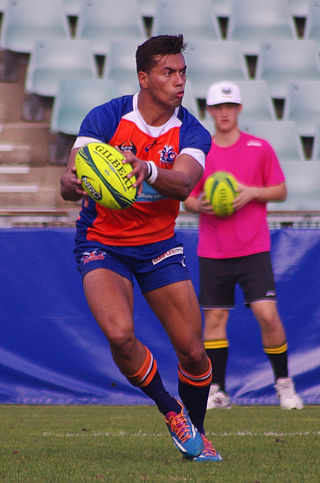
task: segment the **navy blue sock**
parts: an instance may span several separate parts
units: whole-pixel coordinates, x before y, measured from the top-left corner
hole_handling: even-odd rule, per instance
[[[165,415],[167,413],[171,411],[176,412],[177,414],[181,412],[181,407],[175,398],[167,392],[163,385],[159,372],[157,371],[151,382],[145,387],[141,387],[141,390],[152,399],[154,400],[160,412]]]

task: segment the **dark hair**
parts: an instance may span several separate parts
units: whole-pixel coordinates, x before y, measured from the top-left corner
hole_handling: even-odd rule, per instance
[[[161,35],[152,37],[147,40],[142,44],[138,46],[136,53],[136,64],[137,72],[141,71],[149,73],[153,67],[157,62],[156,56],[174,55],[181,53],[185,50],[186,46],[183,39],[183,34],[177,35]]]

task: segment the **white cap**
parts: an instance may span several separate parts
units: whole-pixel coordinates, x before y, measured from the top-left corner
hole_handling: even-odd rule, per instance
[[[206,101],[207,106],[211,106],[220,104],[225,103],[230,103],[241,104],[241,99],[240,92],[238,86],[232,83],[228,82],[222,82],[218,83],[215,83],[211,85],[208,91]]]

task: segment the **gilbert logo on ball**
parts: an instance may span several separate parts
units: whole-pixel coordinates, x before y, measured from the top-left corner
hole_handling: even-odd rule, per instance
[[[136,179],[135,176],[129,178],[128,175],[133,169],[130,163],[123,164],[124,155],[112,146],[104,143],[92,142],[79,149],[75,158],[75,163],[77,175],[81,182],[83,188],[93,200],[105,207],[118,210],[123,209],[132,205],[136,198],[136,189],[133,185]]]
[[[234,212],[233,201],[237,194],[237,184],[236,180],[232,174],[227,172],[219,171],[214,173],[206,179],[204,187],[205,195],[207,200],[211,205],[215,214],[219,217],[225,217],[229,216]]]

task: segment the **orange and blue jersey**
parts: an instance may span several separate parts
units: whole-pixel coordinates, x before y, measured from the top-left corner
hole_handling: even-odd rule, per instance
[[[117,98],[93,109],[85,118],[82,123],[75,146],[95,140],[112,145],[123,151],[132,151],[140,160],[153,161],[159,168],[172,169],[176,158],[181,153],[187,153],[193,155],[200,162],[209,151],[211,143],[210,135],[197,120],[183,107],[177,107],[174,114],[164,126],[149,126],[145,123],[138,110],[137,106],[138,94]],[[151,186],[144,181],[142,192],[137,198],[133,205],[123,210],[112,210],[99,205],[90,198],[88,204],[83,203],[77,224],[77,241],[92,241],[107,245],[123,245],[132,246],[148,244],[168,239],[174,235],[175,220],[179,211],[179,201],[167,198],[159,193]]]

